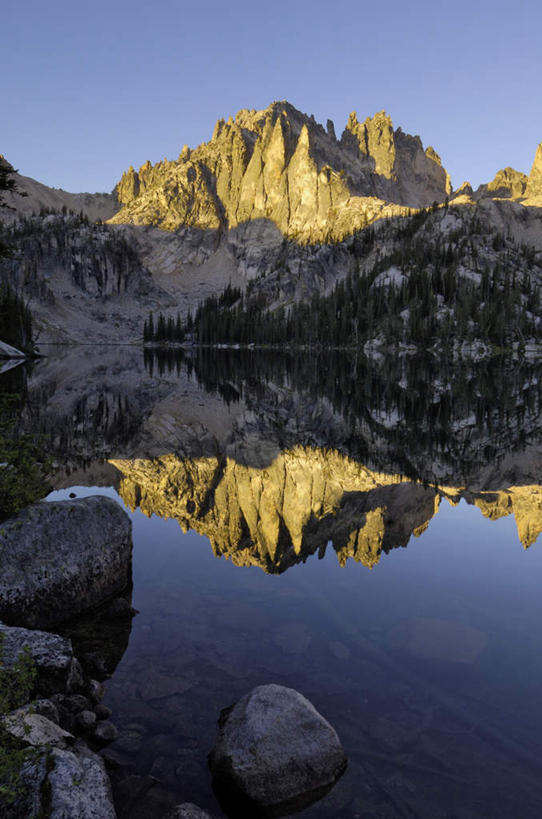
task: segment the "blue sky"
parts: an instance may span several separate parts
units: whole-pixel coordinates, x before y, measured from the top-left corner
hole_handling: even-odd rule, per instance
[[[439,152],[456,188],[466,178],[476,185],[491,178],[499,168],[510,165],[528,173],[542,135],[542,48],[542,6],[538,3],[477,0],[366,3],[362,0],[337,0],[333,3],[301,0],[263,4],[232,0],[228,3],[121,0],[96,0],[84,4],[77,0],[3,0],[2,11],[0,151],[22,172],[50,185],[74,191],[111,190],[126,167],[178,156],[183,144],[194,146],[210,138],[216,118],[235,114],[241,108],[263,108],[274,100],[285,99],[322,122],[333,118],[339,136],[351,109],[362,119],[384,108],[405,131],[418,135]]]

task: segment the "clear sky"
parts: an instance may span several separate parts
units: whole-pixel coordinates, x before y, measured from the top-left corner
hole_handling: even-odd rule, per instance
[[[185,143],[192,147],[210,138],[216,118],[232,116],[241,108],[264,108],[274,100],[285,99],[323,123],[333,118],[339,136],[350,111],[357,110],[360,120],[384,108],[405,131],[420,135],[425,146],[431,143],[440,154],[456,188],[467,178],[474,185],[490,180],[499,168],[509,165],[528,173],[542,135],[542,3],[529,0],[453,0],[365,2],[361,0],[277,0],[273,2],[150,0],[3,0],[0,13],[2,40],[0,48],[0,152],[23,173],[50,185],[72,191],[111,190],[125,168],[177,156]]]

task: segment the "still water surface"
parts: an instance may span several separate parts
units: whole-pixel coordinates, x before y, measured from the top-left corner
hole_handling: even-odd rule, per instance
[[[291,365],[280,379],[281,364],[267,362],[259,379],[255,361],[235,379],[230,359],[210,365],[183,361],[139,370],[131,393],[122,381],[128,369],[102,362],[91,387],[85,367],[61,380],[57,370],[51,415],[70,426],[69,445],[76,456],[62,472],[60,455],[54,499],[102,492],[118,499],[132,516],[134,537],[132,604],[139,612],[123,637],[118,663],[106,685],[106,701],[122,734],[107,751],[119,766],[114,773],[120,817],[159,817],[169,804],[190,800],[220,817],[206,762],[220,711],[258,684],[273,682],[299,689],[337,729],[349,761],[347,772],[324,799],[299,814],[307,819],[423,817],[429,819],[542,816],[542,596],[541,511],[538,372],[533,365],[524,372],[511,362],[506,382],[497,387],[491,366],[473,374],[459,396],[452,391],[464,372],[439,389],[441,413],[435,412],[435,385],[444,375],[414,369],[418,401],[408,372],[394,375],[394,388],[376,389],[387,380],[380,368],[362,401],[357,380],[342,379],[321,395],[306,379],[311,365]],[[30,376],[28,417],[50,383],[46,367]],[[114,420],[119,388],[129,403]],[[498,393],[484,404],[487,382]],[[356,408],[348,412],[348,394]]]

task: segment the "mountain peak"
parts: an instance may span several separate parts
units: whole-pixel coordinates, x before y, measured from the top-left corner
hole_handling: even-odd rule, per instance
[[[285,236],[293,236],[303,241],[339,240],[357,231],[385,207],[420,207],[443,201],[449,191],[449,182],[438,155],[432,148],[424,150],[420,139],[394,129],[391,117],[383,110],[360,122],[355,111],[350,114],[341,139],[337,140],[333,123],[328,120],[326,129],[312,114],[303,113],[286,100],[272,102],[266,109],[242,109],[233,117],[217,119],[211,139],[192,150],[185,147],[175,162],[162,161],[153,167],[148,163],[137,172],[130,168],[123,176],[117,187],[118,199],[124,206],[112,221],[153,225],[172,230],[185,226],[209,229],[237,227],[240,223],[260,219],[270,220]]]
[[[527,196],[542,196],[542,141],[538,146],[528,180],[526,192]]]

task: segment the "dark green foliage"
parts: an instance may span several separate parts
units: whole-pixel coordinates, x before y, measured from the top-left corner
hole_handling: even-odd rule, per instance
[[[9,284],[0,282],[0,340],[5,342],[25,352],[31,353],[33,349],[32,320],[30,309],[23,299]]]
[[[8,668],[4,666],[3,634],[0,634],[0,719],[11,711],[28,702],[32,695],[36,677],[36,669],[27,647],[22,651],[14,664]],[[25,763],[36,761],[37,751],[32,748],[26,748],[23,743],[7,733],[0,723],[0,809],[6,810],[11,805],[23,794],[24,789],[20,776],[21,767]]]
[[[261,289],[252,283],[245,295],[228,287],[219,297],[207,298],[198,308],[194,318],[194,333],[198,343],[212,345],[222,343],[269,345],[288,344],[334,347],[355,347],[375,338],[389,346],[400,344],[444,348],[480,340],[498,347],[540,339],[542,320],[539,287],[542,271],[536,264],[534,249],[518,245],[509,237],[488,228],[483,233],[478,217],[457,210],[457,229],[441,234],[439,224],[444,211],[430,207],[400,221],[387,220],[378,232],[371,226],[355,236],[350,246],[352,258],[351,271],[327,296],[317,292],[308,300],[270,310]],[[379,245],[388,248],[386,254],[375,252]],[[397,271],[395,275],[386,275],[389,270]]]
[[[15,170],[11,164],[0,154],[0,208],[5,208],[9,207],[4,202],[2,194],[3,191],[14,192],[19,192],[22,196],[27,195],[18,190],[16,181],[14,178]],[[9,256],[11,252],[10,247],[0,235],[0,259]]]
[[[143,286],[139,278],[142,267],[136,248],[121,234],[102,224],[91,224],[84,213],[76,214],[70,211],[65,214],[43,208],[39,216],[21,216],[11,226],[0,228],[0,237],[13,248],[11,258],[4,261],[0,268],[0,277],[10,282],[27,297],[51,304],[55,302],[55,297],[41,271],[60,265],[70,273],[73,284],[85,291],[89,290],[98,296],[120,295],[130,288]]]
[[[32,331],[32,321],[30,311],[23,299],[7,282],[0,279],[0,340],[12,345],[25,352],[32,352],[33,348]],[[6,207],[2,198],[2,191],[16,192],[27,195],[18,190],[16,181],[13,177],[15,170],[5,158],[0,155],[0,207]],[[0,234],[0,259],[11,256],[11,246]]]
[[[16,428],[17,418],[20,401],[18,396],[5,394],[0,397],[0,521],[12,516],[29,504],[43,497],[48,491],[47,477],[49,465],[38,439],[31,435],[19,435]]]
[[[6,207],[2,195],[2,191],[16,192],[25,197],[26,193],[19,191],[17,185],[14,175],[16,171],[10,163],[0,154],[0,207]]]
[[[148,319],[144,322],[143,337],[144,342],[181,343],[185,340],[188,323],[192,321],[190,316],[185,325],[183,322],[178,312],[175,319],[173,316],[164,317],[163,313],[159,313],[156,325],[152,311]]]

